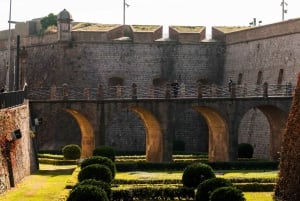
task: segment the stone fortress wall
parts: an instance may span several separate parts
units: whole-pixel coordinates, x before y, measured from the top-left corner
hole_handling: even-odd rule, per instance
[[[212,39],[208,40],[205,37],[205,27],[169,26],[169,38],[162,38],[162,26],[122,25],[112,25],[92,30],[85,29],[85,27],[74,29],[78,23],[73,23],[73,30],[64,33],[60,31],[43,35],[32,35],[31,33],[35,28],[27,28],[38,26],[23,25],[23,31],[17,32],[18,24],[13,32],[14,39],[17,33],[21,35],[21,46],[25,47],[27,57],[21,65],[26,71],[26,81],[31,88],[41,87],[62,86],[65,82],[71,87],[95,87],[99,85],[107,86],[119,83],[127,87],[136,82],[138,87],[147,87],[164,83],[170,83],[177,80],[188,85],[197,84],[197,82],[208,84],[226,85],[229,78],[239,85],[255,85],[264,83],[275,84],[295,83],[299,62],[298,33],[300,18],[279,23],[251,28],[237,27],[228,30],[228,27],[212,27]],[[270,136],[266,117],[258,110],[252,110],[246,115],[240,127],[239,142],[248,142],[254,145],[256,157],[268,158],[269,137]],[[186,143],[187,151],[205,151],[207,143],[202,140],[207,138],[207,129],[204,121],[199,114],[184,110],[182,119],[186,120],[175,135]],[[143,135],[140,131],[143,124],[137,119],[128,123],[129,127],[123,135],[136,135],[136,139],[141,139],[135,144],[144,144]],[[109,145],[114,145],[116,141],[111,137],[122,130],[122,121],[112,120],[117,125],[108,125],[107,133]],[[7,39],[2,39],[0,43],[0,66],[6,66],[7,50]],[[42,149],[59,149],[54,140],[52,144],[41,144]],[[5,68],[0,68],[0,84],[4,84]],[[64,133],[69,133],[75,125],[71,125]],[[5,38],[5,32],[0,32],[0,38]],[[13,46],[13,56],[15,53],[15,40]],[[121,150],[131,150],[128,146]],[[66,138],[72,139],[71,134]],[[122,142],[122,147],[127,142]]]

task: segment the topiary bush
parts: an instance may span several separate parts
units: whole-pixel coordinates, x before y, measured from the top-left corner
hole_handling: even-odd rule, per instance
[[[252,158],[253,156],[253,154],[254,150],[252,145],[247,143],[242,143],[238,145],[238,157],[241,158]]]
[[[76,184],[73,188],[74,189],[78,187],[79,186],[86,185],[90,185],[95,186],[104,190],[105,191],[108,198],[110,200],[112,195],[111,186],[110,184],[100,180],[90,179],[86,179],[88,180],[84,180]]]
[[[93,151],[93,156],[101,156],[106,157],[110,159],[114,162],[115,160],[115,151],[112,147],[108,146],[98,146],[100,147],[96,147]]]
[[[190,187],[195,188],[201,183],[205,180],[212,178],[215,178],[215,174],[213,170],[209,165],[202,163],[194,163],[189,165],[184,169],[182,177],[182,182],[185,187]]]
[[[79,145],[74,144],[71,144],[64,146],[62,150],[63,155],[65,159],[76,160],[74,159],[79,159],[81,155],[81,149]]]
[[[80,182],[84,180],[91,179],[99,180],[103,181],[107,183],[111,183],[112,179],[112,175],[111,171],[107,166],[98,164],[91,164],[93,165],[89,165],[80,170],[79,174],[78,175],[78,181]]]
[[[222,187],[224,187],[233,186],[231,182],[230,181],[223,178],[212,178],[204,181],[198,186],[195,198],[196,198],[196,201],[209,201],[210,194],[216,189]]]
[[[246,201],[246,199],[245,199],[242,191],[234,187],[222,187],[218,188],[212,192],[210,197],[210,201]]]
[[[115,163],[112,162],[112,160],[106,157],[98,156],[91,156],[93,157],[86,158],[86,159],[82,161],[81,166],[81,168],[83,168],[89,165],[94,164],[98,164],[105,165],[111,170],[112,176],[114,179],[116,172],[116,168]]]
[[[102,189],[93,185],[79,185],[79,186],[73,189],[70,193],[67,199],[67,201],[85,201],[83,200],[90,201],[109,201],[108,196],[107,198],[106,192]]]

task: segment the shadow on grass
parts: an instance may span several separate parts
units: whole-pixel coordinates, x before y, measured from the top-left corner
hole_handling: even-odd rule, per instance
[[[66,175],[71,175],[75,169],[76,168],[69,168],[67,169],[59,169],[43,170],[39,170],[36,172],[32,174],[34,175],[47,176],[51,176]]]

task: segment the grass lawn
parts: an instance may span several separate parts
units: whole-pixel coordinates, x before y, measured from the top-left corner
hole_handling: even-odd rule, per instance
[[[0,196],[0,201],[54,201],[58,199],[66,184],[66,182],[70,177],[76,165],[58,166],[40,164],[40,170],[34,174],[27,177],[22,181],[14,188],[13,188],[7,192]]]

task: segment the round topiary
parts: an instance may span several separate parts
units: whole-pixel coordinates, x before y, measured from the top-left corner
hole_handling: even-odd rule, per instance
[[[210,194],[216,189],[222,187],[232,186],[232,184],[230,181],[223,178],[212,178],[204,181],[198,186],[195,198],[196,198],[196,201],[209,201]]]
[[[87,166],[80,170],[79,174],[78,175],[78,181],[80,182],[87,179],[92,179],[99,180],[103,181],[107,183],[111,183],[112,179],[112,174],[110,170],[107,166],[98,164],[94,164]]]
[[[93,156],[101,156],[106,157],[110,159],[114,162],[115,160],[115,151],[112,147],[108,146],[98,146],[100,147],[96,147],[93,151]]]
[[[112,160],[106,157],[98,156],[90,156],[92,157],[86,158],[86,159],[82,161],[81,166],[81,168],[83,168],[89,165],[94,164],[98,164],[105,165],[111,170],[112,176],[114,179],[116,172],[116,167],[114,163],[113,164]]]
[[[81,149],[79,145],[73,144],[69,144],[71,145],[67,145],[63,147],[62,152],[65,159],[71,159],[69,160],[79,159],[81,155]]]
[[[100,180],[90,179],[86,179],[88,180],[84,180],[76,184],[73,188],[73,189],[79,187],[77,186],[86,185],[92,185],[100,188],[104,190],[105,191],[108,198],[110,200],[112,195],[111,186],[110,184]]]
[[[227,200],[234,201],[246,201],[246,199],[244,197],[243,192],[235,187],[221,187],[219,188],[218,188],[212,192],[210,197],[210,201],[223,201]]]
[[[209,165],[202,163],[195,163],[188,165],[184,170],[182,177],[182,182],[185,187],[189,187],[196,188],[199,184],[205,180],[212,178],[215,178],[215,175],[213,170]]]
[[[254,150],[252,145],[247,143],[242,143],[238,145],[238,157],[241,158],[252,158],[253,156],[253,154]]]
[[[93,185],[79,185],[79,186],[73,189],[70,193],[67,199],[67,201],[81,201],[85,200],[92,201],[109,201],[108,196],[107,198],[106,192],[102,189]]]

